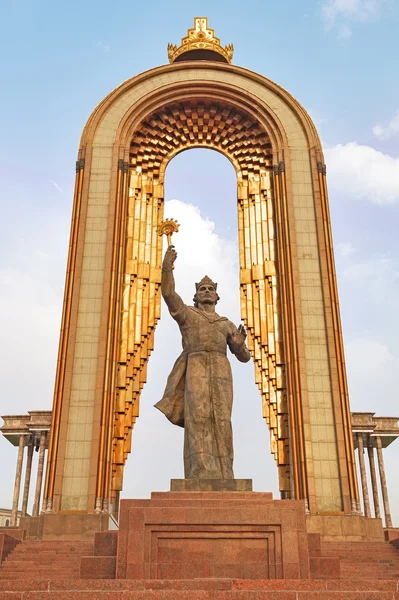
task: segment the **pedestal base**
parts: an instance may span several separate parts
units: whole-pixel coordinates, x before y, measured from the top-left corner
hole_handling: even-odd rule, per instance
[[[185,579],[208,578],[258,579],[309,578],[309,558],[304,501],[273,500],[271,493],[241,492],[187,492],[152,493],[151,500],[121,500],[116,577],[120,579]]]
[[[230,492],[252,492],[252,479],[172,479],[170,487],[171,492],[199,491]]]

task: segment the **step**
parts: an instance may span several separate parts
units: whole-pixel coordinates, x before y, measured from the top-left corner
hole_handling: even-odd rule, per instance
[[[339,580],[324,581],[296,580],[191,580],[185,581],[167,580],[98,580],[90,581],[68,580],[38,581],[33,579],[28,581],[0,581],[0,590],[13,592],[16,600],[21,600],[17,592],[32,591],[40,591],[40,596],[38,593],[26,596],[42,600],[103,600],[184,600],[255,600],[332,600],[389,600],[393,600],[398,588],[396,581],[362,580],[343,581]]]

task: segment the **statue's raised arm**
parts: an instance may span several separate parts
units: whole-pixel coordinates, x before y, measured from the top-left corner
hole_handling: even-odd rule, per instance
[[[177,257],[177,253],[173,245],[170,245],[166,250],[162,266],[161,291],[166,304],[172,317],[178,319],[178,315],[182,313],[186,307],[186,306],[180,296],[175,292],[175,282],[173,272],[173,265]]]

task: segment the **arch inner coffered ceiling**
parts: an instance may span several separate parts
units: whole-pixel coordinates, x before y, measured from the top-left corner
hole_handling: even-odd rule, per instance
[[[258,174],[264,169],[272,166],[272,145],[268,134],[255,119],[241,109],[224,102],[200,98],[178,102],[174,102],[164,106],[147,117],[138,127],[130,146],[130,166],[142,174],[151,174],[156,180],[162,174],[168,161],[180,151],[195,147],[207,147],[219,151],[227,156],[234,165],[239,179],[247,177],[249,173]]]

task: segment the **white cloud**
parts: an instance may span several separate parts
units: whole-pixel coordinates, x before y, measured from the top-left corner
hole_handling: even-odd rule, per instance
[[[352,37],[352,30],[345,24],[344,24],[340,26],[338,34],[338,38],[341,39],[350,39],[348,38]]]
[[[351,242],[341,242],[335,245],[337,253],[340,257],[345,259],[355,253],[356,251]]]
[[[326,29],[330,31],[336,24],[343,23],[339,28],[338,38],[349,38],[352,34],[351,29],[348,27],[347,22],[362,22],[371,20],[377,17],[380,13],[382,7],[386,0],[326,0],[321,7],[322,16]]]
[[[339,144],[325,150],[328,179],[329,185],[341,192],[359,198],[364,198],[376,204],[391,204],[399,202],[399,159],[378,151],[371,147],[354,142],[350,142],[346,144]]]
[[[386,126],[378,124],[373,127],[373,134],[380,140],[384,141],[399,136],[399,110],[397,113]]]

